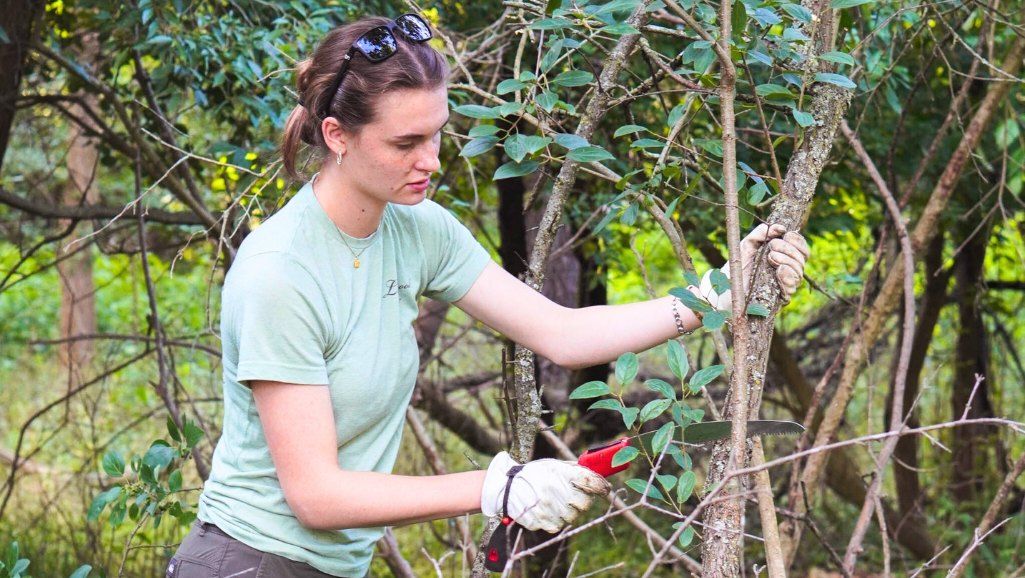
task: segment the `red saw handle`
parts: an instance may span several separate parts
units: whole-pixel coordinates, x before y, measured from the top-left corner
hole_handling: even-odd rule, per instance
[[[612,463],[613,458],[618,451],[629,444],[629,438],[622,438],[616,441],[596,447],[592,447],[578,458],[578,464],[588,468],[605,477],[618,473],[625,470],[629,467],[629,463],[622,464],[614,467]]]

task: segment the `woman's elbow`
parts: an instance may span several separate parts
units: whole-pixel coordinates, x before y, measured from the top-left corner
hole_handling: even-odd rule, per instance
[[[309,530],[327,530],[326,521],[323,516],[322,508],[318,508],[313,504],[313,500],[293,497],[293,498],[286,497],[286,500],[300,525]]]

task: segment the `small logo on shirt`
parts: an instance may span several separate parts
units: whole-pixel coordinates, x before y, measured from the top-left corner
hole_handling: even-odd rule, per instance
[[[382,298],[385,298],[389,296],[397,295],[399,290],[408,289],[411,285],[408,283],[402,284],[393,279],[387,281],[386,286],[386,292]]]

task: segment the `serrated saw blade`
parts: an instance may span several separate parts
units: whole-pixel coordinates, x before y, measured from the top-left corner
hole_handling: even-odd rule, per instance
[[[732,421],[710,421],[691,424],[684,429],[684,439],[685,443],[697,444],[726,438],[730,436],[732,429]],[[776,420],[749,420],[747,424],[747,438],[766,435],[797,435],[805,431],[805,427],[796,422]]]

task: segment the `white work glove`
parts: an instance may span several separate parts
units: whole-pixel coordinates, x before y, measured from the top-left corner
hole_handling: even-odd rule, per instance
[[[527,529],[556,533],[564,526],[570,523],[582,512],[588,509],[595,495],[607,495],[612,487],[601,475],[573,462],[553,459],[542,459],[528,462],[508,486],[507,472],[514,466],[519,465],[508,453],[503,451],[494,457],[488,468],[483,487],[481,499],[481,512],[490,517],[500,514],[507,485],[509,489],[508,510],[505,514]]]
[[[803,236],[797,232],[789,232],[781,225],[760,224],[741,241],[741,258],[745,293],[749,290],[756,257],[759,250],[764,243],[769,242],[768,263],[775,268],[776,278],[782,290],[782,298],[788,303],[802,281],[804,266],[810,254],[810,250]],[[716,292],[710,279],[711,270],[703,276],[699,287],[687,287],[696,295],[705,299],[717,310],[726,310],[732,308],[732,296],[729,290],[720,295]],[[729,279],[729,263],[719,269]]]

